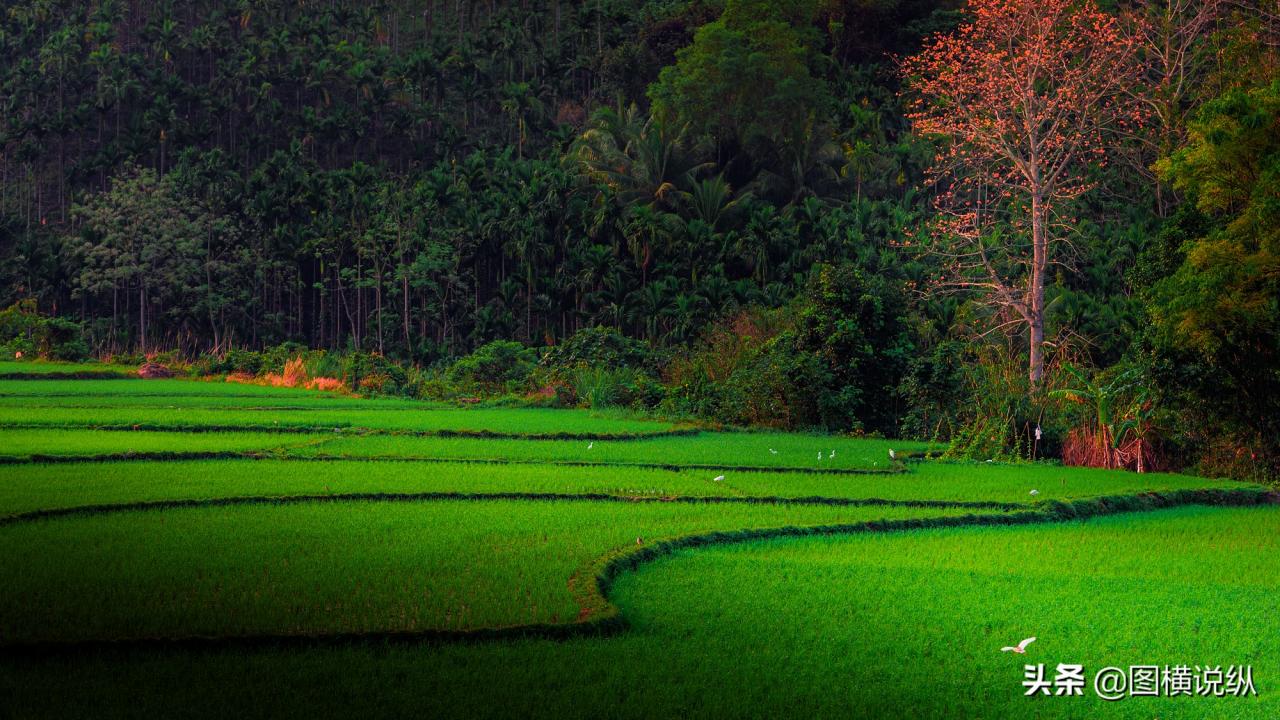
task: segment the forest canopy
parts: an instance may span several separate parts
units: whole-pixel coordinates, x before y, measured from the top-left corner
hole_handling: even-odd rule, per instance
[[[483,367],[491,355],[537,365],[524,351],[636,342],[646,350],[614,396],[725,421],[936,437],[973,456],[1053,454],[1089,425],[1074,399],[1045,410],[1051,394],[1086,379],[1093,391],[1056,396],[1112,403],[1165,443],[1167,454],[1235,473],[1275,473],[1280,393],[1280,291],[1277,285],[1280,9],[1273,0],[1053,0],[522,0],[335,3],[276,0],[114,1],[15,0],[0,17],[0,305],[81,324],[83,344],[97,354],[175,351],[186,356],[297,347],[382,357],[413,368]],[[1026,148],[1011,147],[1010,110],[1037,129]],[[1090,429],[1119,446],[1121,427]],[[1140,377],[1140,395],[1114,377]],[[991,38],[1014,38],[1007,56]]]

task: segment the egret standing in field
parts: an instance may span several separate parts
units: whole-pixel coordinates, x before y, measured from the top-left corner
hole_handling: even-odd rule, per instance
[[[778,454],[778,451],[775,449],[770,448],[770,453],[774,455]]]
[[[888,452],[889,457],[891,460],[896,460],[896,455],[895,451],[891,448]]]
[[[593,447],[595,442],[591,441],[588,446],[588,450],[591,450]]]
[[[1039,493],[1038,489],[1032,489],[1029,494],[1033,496],[1038,495]]]
[[[720,475],[713,478],[713,482],[721,482],[725,479],[725,475]]]

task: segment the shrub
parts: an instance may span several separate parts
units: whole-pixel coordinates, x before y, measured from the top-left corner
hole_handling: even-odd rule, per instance
[[[690,354],[673,362],[669,369],[670,387],[666,404],[669,410],[702,416],[723,423],[791,428],[821,425],[820,396],[830,385],[830,376],[821,358],[800,348],[794,329],[794,318],[787,311],[752,308],[739,313],[727,326],[713,327]]]
[[[377,394],[388,394],[397,395],[411,393],[412,389],[409,385],[407,375],[404,369],[394,362],[378,354],[359,352],[354,352],[344,357],[342,364],[342,377],[353,391]]]
[[[828,378],[817,399],[821,424],[832,429],[865,427],[870,430],[895,434],[898,422],[897,389],[915,349],[903,317],[906,313],[906,302],[900,289],[880,276],[865,273],[853,264],[838,266],[817,266],[810,277],[797,312],[796,333],[796,351],[819,357]],[[803,379],[810,381],[818,379],[811,376]]]
[[[649,374],[633,368],[624,368],[613,370],[603,368],[581,367],[574,371],[569,383],[572,395],[580,403],[593,409],[615,406],[633,407],[639,409],[652,409],[662,402],[665,392],[663,386]],[[561,391],[557,390],[557,397],[562,400]]]
[[[499,394],[516,391],[528,383],[536,362],[536,351],[513,341],[496,340],[478,348],[471,354],[458,360],[447,371],[447,378],[462,389],[476,391],[488,394]]]
[[[958,427],[959,414],[966,404],[964,365],[965,344],[953,340],[938,343],[926,354],[914,359],[898,390],[898,394],[907,409],[900,426],[902,436],[911,438],[949,441]]]
[[[549,370],[572,369],[585,367],[611,369],[627,368],[653,371],[657,369],[659,359],[656,353],[643,342],[626,336],[612,328],[592,327],[581,329],[562,343],[549,349],[540,362],[540,366]]]
[[[37,310],[34,298],[17,302],[0,312],[0,352],[10,357],[21,351],[25,355],[37,355],[45,359],[67,361],[78,361],[89,357],[89,348],[83,336],[83,328],[79,323],[62,318],[41,316]]]
[[[789,308],[780,310],[746,309],[725,325],[712,327],[690,354],[673,362],[667,371],[672,387],[668,407],[731,424],[756,424],[787,428],[819,427],[841,431],[895,432],[898,420],[897,393],[913,345],[902,317],[906,305],[899,290],[878,277],[865,275],[854,265],[816,266],[806,290]]]

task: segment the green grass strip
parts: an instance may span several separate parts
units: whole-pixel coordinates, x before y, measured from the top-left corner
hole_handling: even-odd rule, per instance
[[[98,639],[24,642],[0,646],[0,653],[19,656],[44,655],[108,648],[197,648],[311,646],[331,644],[405,642],[475,642],[530,637],[554,639],[604,635],[621,631],[628,627],[617,606],[608,600],[616,578],[643,565],[681,550],[779,538],[827,536],[989,526],[1009,526],[1070,521],[1115,514],[1146,511],[1190,505],[1245,506],[1280,503],[1280,493],[1260,488],[1182,490],[1044,503],[1043,509],[995,514],[977,514],[867,521],[834,525],[794,526],[699,533],[665,539],[608,553],[590,565],[586,572],[595,582],[573,584],[581,611],[577,621],[566,623],[534,623],[506,627],[457,630],[437,629],[331,633],[269,633],[221,637],[199,636],[163,638],[155,637],[104,640]]]
[[[196,425],[176,423],[95,424],[91,423],[0,423],[0,429],[23,430],[86,430],[112,432],[155,432],[212,433],[242,432],[288,434],[315,434],[328,432],[339,434],[362,436],[375,435],[426,438],[432,437],[507,440],[551,441],[555,440],[608,441],[622,441],[691,436],[698,435],[701,431],[696,428],[679,428],[646,432],[585,432],[563,431],[522,433],[486,430],[448,429],[426,429],[422,430],[362,427],[340,422],[322,425],[291,424],[287,425],[245,423],[239,424],[202,424]]]
[[[473,492],[431,491],[411,493],[370,492],[268,496],[242,496],[219,498],[198,498],[94,504],[33,510],[0,517],[0,527],[34,521],[130,512],[191,508],[266,505],[286,505],[333,502],[368,502],[492,501],[503,500],[546,502],[570,501],[634,503],[677,503],[702,505],[723,504],[767,505],[819,505],[843,507],[895,507],[965,509],[1017,510],[1031,507],[1024,504],[989,501],[901,500],[878,498],[848,498],[813,496],[801,497],[766,496],[636,496],[602,493],[500,492],[479,493]]]

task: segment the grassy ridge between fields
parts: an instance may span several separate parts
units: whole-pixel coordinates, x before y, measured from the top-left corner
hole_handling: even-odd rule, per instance
[[[444,493],[474,495],[610,496],[624,499],[727,498],[754,499],[763,502],[936,502],[973,507],[978,503],[1017,507],[1036,501],[1071,500],[1110,495],[1242,487],[1239,483],[1208,480],[1189,476],[1078,470],[1035,466],[920,464],[908,475],[853,475],[781,472],[728,472],[607,467],[570,467],[536,464],[442,463],[334,461],[318,463],[236,459],[197,461],[28,464],[0,467],[0,516],[92,506],[247,498],[285,498],[303,496],[419,495]]]
[[[895,448],[900,459],[919,456],[927,444],[770,432],[721,432],[677,431],[623,438],[587,439],[512,438],[504,438],[310,433],[282,434],[246,431],[185,433],[168,431],[108,432],[94,430],[18,429],[0,427],[0,463],[30,462],[199,459],[261,457],[330,460],[345,459],[541,463],[643,467],[676,470],[686,468],[834,473],[903,472],[905,465],[889,460],[888,451]]]

